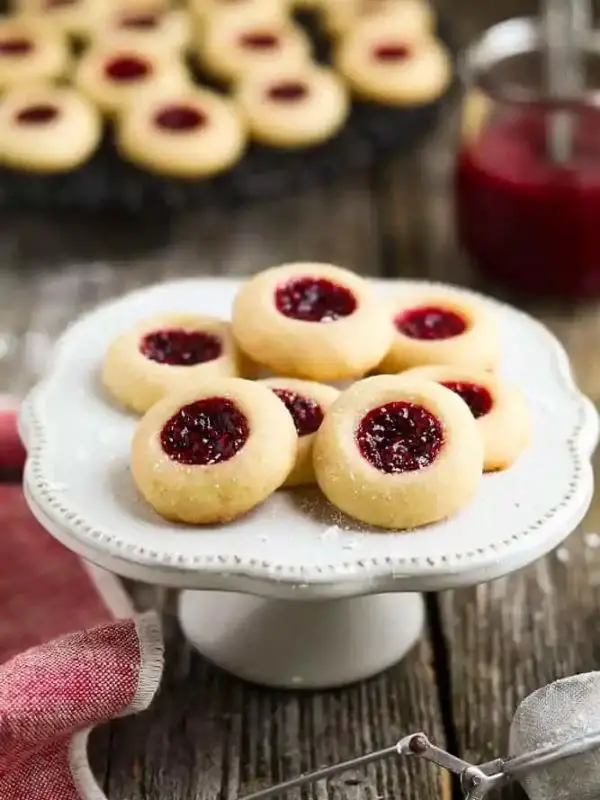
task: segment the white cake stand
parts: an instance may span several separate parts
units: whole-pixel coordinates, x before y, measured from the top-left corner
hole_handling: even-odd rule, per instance
[[[108,343],[137,319],[162,311],[193,310],[227,317],[237,285],[234,281],[206,279],[165,284],[142,290],[96,310],[73,325],[60,340],[49,373],[24,402],[20,417],[21,433],[28,452],[23,488],[33,513],[53,536],[87,560],[123,576],[182,589],[179,617],[187,638],[205,657],[242,678],[269,686],[319,688],[338,686],[371,676],[400,660],[421,634],[424,606],[419,592],[464,586],[487,581],[523,567],[558,545],[578,525],[589,505],[594,485],[590,459],[598,437],[598,419],[594,407],[575,387],[564,350],[544,327],[519,311],[483,297],[500,322],[503,348],[502,374],[522,387],[533,410],[533,443],[510,471],[485,476],[474,502],[454,518],[413,532],[393,534],[370,530],[337,512],[315,490],[278,492],[253,513],[224,527],[202,529],[174,525],[159,518],[137,495],[127,463],[135,419],[109,403],[99,384],[98,371]],[[382,283],[383,294],[395,287]]]

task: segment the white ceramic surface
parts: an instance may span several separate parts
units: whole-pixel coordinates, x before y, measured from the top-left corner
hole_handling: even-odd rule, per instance
[[[370,530],[337,512],[314,490],[278,492],[253,513],[224,527],[199,529],[176,525],[160,519],[137,495],[128,467],[130,441],[137,420],[108,402],[99,384],[98,369],[109,341],[139,318],[164,310],[184,309],[227,316],[237,285],[235,281],[202,279],[160,285],[137,292],[98,309],[77,322],[62,336],[46,379],[35,388],[22,407],[20,425],[29,453],[25,476],[26,490],[34,509],[55,536],[83,556],[115,572],[142,580],[193,589],[223,589],[276,597],[321,599],[393,591],[420,591],[481,582],[523,566],[558,544],[576,526],[588,507],[593,487],[590,457],[597,440],[598,418],[591,404],[576,390],[565,353],[548,330],[509,306],[486,300],[501,324],[503,345],[502,374],[522,387],[535,414],[533,442],[514,467],[505,472],[485,476],[473,504],[449,520],[411,532],[392,534]],[[387,294],[394,285],[381,286]]]
[[[76,323],[61,338],[46,379],[34,389],[23,404],[18,424],[29,453],[23,488],[33,513],[56,538],[86,559],[125,577],[194,590],[181,593],[179,617],[187,637],[206,657],[240,677],[267,685],[285,688],[329,688],[365,678],[395,663],[414,645],[423,625],[423,602],[418,592],[482,582],[520,568],[556,546],[574,529],[588,508],[594,486],[590,460],[599,433],[595,407],[575,389],[565,352],[545,328],[514,309],[486,299],[502,326],[502,374],[522,387],[534,412],[533,444],[510,471],[485,476],[474,503],[452,519],[416,531],[394,534],[370,530],[334,510],[315,489],[277,493],[247,517],[224,527],[200,529],[174,525],[161,519],[138,497],[128,469],[129,447],[136,420],[108,401],[99,384],[98,370],[108,343],[137,319],[159,311],[190,310],[227,317],[237,282],[201,279],[154,286],[101,307]],[[398,283],[380,284],[382,293],[389,293]]]

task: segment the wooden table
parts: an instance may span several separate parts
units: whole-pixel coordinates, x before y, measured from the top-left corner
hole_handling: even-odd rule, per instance
[[[504,752],[508,723],[519,698],[555,677],[599,667],[600,653],[597,606],[600,599],[600,551],[597,537],[589,535],[600,522],[600,505],[596,502],[582,528],[562,548],[519,574],[468,590],[451,591],[429,598],[428,633],[403,663],[376,679],[343,691],[315,694],[269,692],[240,683],[207,664],[187,647],[166,604],[167,669],[161,694],[147,714],[115,723],[94,735],[92,747],[97,772],[111,799],[234,800],[241,793],[325,764],[391,743],[403,733],[419,729],[469,759],[482,760]],[[98,302],[149,282],[179,275],[247,274],[261,267],[289,260],[330,260],[368,275],[433,277],[468,284],[473,280],[453,241],[449,186],[458,114],[449,111],[442,125],[416,153],[372,174],[349,177],[346,183],[222,218],[217,213],[191,214],[178,222],[168,241],[144,252],[136,251],[137,236],[62,226],[19,219],[3,220],[0,241],[0,331],[11,333],[0,338],[0,390],[22,394],[35,379],[53,339],[74,316]],[[424,764],[392,761],[330,783],[329,797],[356,800],[450,797],[450,782]],[[584,392],[600,401],[600,360],[594,361],[600,330],[597,306],[580,309],[534,309],[566,344]],[[493,21],[534,10],[529,0],[445,0],[446,14],[454,20],[459,41],[464,42]],[[326,796],[321,786],[314,793],[318,800]]]

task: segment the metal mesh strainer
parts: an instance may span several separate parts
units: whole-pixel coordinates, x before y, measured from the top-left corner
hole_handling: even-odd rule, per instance
[[[600,672],[592,672],[557,680],[528,695],[517,708],[510,727],[509,748],[510,756],[478,765],[471,764],[430,743],[424,734],[416,733],[401,739],[396,745],[311,773],[247,796],[242,800],[264,800],[294,788],[332,777],[382,759],[398,755],[424,758],[458,775],[466,799],[479,800],[493,789],[517,779],[532,800],[596,800],[600,795]]]

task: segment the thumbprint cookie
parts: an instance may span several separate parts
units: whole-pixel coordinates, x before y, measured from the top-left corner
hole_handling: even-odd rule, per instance
[[[315,482],[313,463],[313,446],[315,435],[323,420],[327,410],[339,395],[339,391],[333,387],[314,382],[282,378],[273,378],[262,381],[285,405],[293,419],[298,437],[298,447],[295,464],[283,487],[291,487],[311,484]]]
[[[102,380],[107,391],[123,406],[137,413],[143,413],[165,395],[201,380],[236,376],[240,375],[240,355],[231,335],[229,324],[216,318],[187,313],[157,315],[142,321],[130,330],[123,332],[110,346],[104,360]]]
[[[115,114],[132,104],[136,105],[141,93],[151,88],[158,90],[178,90],[187,85],[189,81],[184,66],[174,54],[157,52],[154,48],[147,46],[118,44],[113,47],[107,46],[93,47],[82,56],[75,73],[75,82],[79,89],[106,114]]]
[[[60,33],[52,30],[50,26],[42,21],[30,20],[23,18],[5,18],[0,23],[0,89],[34,81],[60,79],[67,71],[70,59],[66,41]]]
[[[417,106],[431,102],[439,97],[449,86],[452,76],[451,60],[448,51],[436,38],[415,36],[415,31],[403,32],[400,26],[391,25],[384,17],[360,22],[340,40],[335,53],[335,63],[339,72],[347,81],[353,93],[363,99],[387,105],[404,106]]]
[[[96,109],[74,90],[68,87],[28,85],[9,89],[2,99],[0,106],[0,144],[4,165],[16,169],[36,172],[55,173],[71,170],[88,160],[99,145],[102,134],[102,121]]]
[[[236,88],[235,99],[246,123],[251,137],[260,142],[273,147],[286,148],[306,147],[320,143],[334,136],[343,125],[349,112],[348,96],[344,84],[331,69],[306,64],[297,66],[253,71],[241,78]]]
[[[484,471],[495,471],[507,469],[515,462],[529,442],[531,434],[531,423],[529,411],[524,398],[517,388],[507,384],[485,371],[449,366],[428,366],[415,368],[400,374],[407,380],[419,379],[434,381],[453,391],[466,403],[477,423],[484,447]]]
[[[389,318],[381,313],[380,302],[367,281],[353,272],[333,265],[317,263],[296,263],[269,268],[259,273],[243,284],[234,301],[232,323],[233,333],[240,347],[251,359],[277,374],[317,381],[340,381],[362,376],[377,364],[390,345],[393,331]]]
[[[416,366],[431,365],[450,365],[470,367],[475,369],[492,370],[497,369],[500,353],[499,330],[495,319],[483,305],[455,294],[433,290],[422,292],[408,291],[392,299],[391,314],[395,331],[391,347],[379,368],[380,372],[396,373]]]
[[[270,389],[255,382],[233,378],[204,380],[167,396],[151,408],[139,423],[132,443],[131,466],[133,479],[143,497],[164,518],[191,524],[215,524],[233,520],[254,508],[283,484],[294,465],[297,448],[297,435],[293,420],[285,406]]]
[[[425,0],[359,0],[325,0],[322,13],[324,26],[328,33],[334,36],[339,36],[348,33],[358,23],[366,19],[378,19],[385,18],[389,25],[403,34],[413,37],[430,35],[433,30],[435,21],[435,16],[429,3]]]
[[[156,7],[153,0],[148,0],[145,6],[140,2],[130,7],[116,8],[93,33],[92,40],[98,43],[108,43],[112,46],[148,47],[155,49],[159,52],[182,53],[189,44],[191,32],[188,16],[184,9],[160,9]]]
[[[264,13],[251,15],[220,15],[208,23],[202,32],[198,56],[202,66],[220,80],[227,82],[235,82],[255,69],[295,66],[309,62],[311,51],[308,37],[299,27],[289,20],[273,17]]]
[[[87,38],[94,29],[104,18],[111,8],[114,0],[15,0],[14,5],[16,10],[26,16],[32,15],[41,18],[51,24],[54,28],[78,39]]]
[[[238,17],[249,14],[259,14],[276,19],[285,19],[289,14],[290,9],[288,0],[189,0],[189,6],[190,10],[200,22],[205,23],[213,21],[217,17],[234,16]]]
[[[392,530],[403,530],[436,522],[457,512],[471,501],[481,480],[483,464],[483,445],[476,423],[466,404],[453,392],[435,383],[420,380],[410,381],[399,376],[376,376],[358,382],[344,392],[330,408],[315,438],[313,460],[318,485],[331,503],[345,513],[366,524]]]
[[[118,120],[116,134],[117,147],[124,158],[155,173],[190,179],[206,177],[226,170],[240,159],[246,146],[246,134],[234,104],[227,98],[209,90],[190,88],[170,93],[148,93],[126,109]]]

